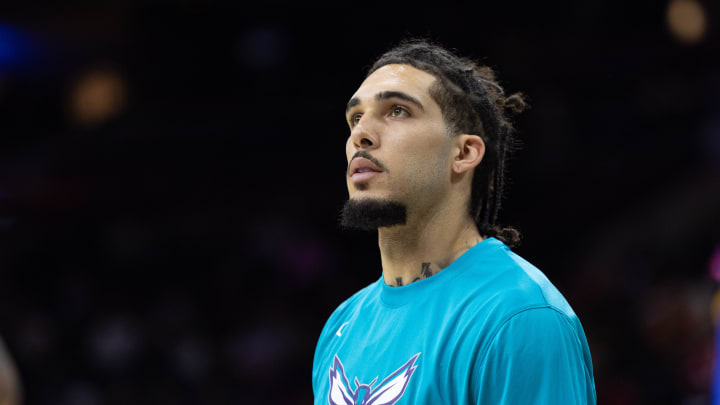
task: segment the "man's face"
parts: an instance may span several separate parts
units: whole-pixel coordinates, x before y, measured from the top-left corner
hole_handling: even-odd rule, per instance
[[[368,199],[399,202],[407,207],[409,213],[425,209],[447,193],[450,183],[450,149],[451,143],[440,107],[429,94],[430,87],[435,81],[435,76],[408,65],[393,64],[384,66],[372,73],[361,85],[349,102],[346,116],[351,132],[346,144],[346,154],[348,161],[347,185],[351,201]]]

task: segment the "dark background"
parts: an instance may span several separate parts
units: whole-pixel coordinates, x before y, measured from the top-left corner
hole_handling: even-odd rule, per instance
[[[613,1],[569,2],[476,2],[470,8],[393,1],[372,9],[361,2],[332,7],[273,7],[259,11],[194,2],[149,2],[133,7],[32,9],[0,5],[0,332],[19,371],[27,405],[312,403],[311,372],[314,344],[326,319],[340,302],[381,275],[376,236],[338,230],[336,216],[346,197],[344,107],[374,59],[405,36],[425,36],[498,69],[504,88],[528,94],[532,108],[515,120],[523,146],[511,164],[509,192],[501,219],[523,231],[524,242],[516,251],[542,269],[568,299],[583,323],[592,353],[599,401],[605,404],[706,403],[713,356],[711,302],[716,288],[708,272],[720,235],[720,47],[718,4],[704,0],[705,30],[695,39],[673,33],[668,24],[669,1]],[[688,11],[680,21],[692,29],[698,26]]]

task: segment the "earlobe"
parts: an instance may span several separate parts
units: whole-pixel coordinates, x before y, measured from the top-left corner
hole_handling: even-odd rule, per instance
[[[485,146],[484,142],[480,136],[474,135],[462,134],[457,136],[457,152],[453,166],[454,171],[459,174],[470,171],[480,164],[485,154]]]

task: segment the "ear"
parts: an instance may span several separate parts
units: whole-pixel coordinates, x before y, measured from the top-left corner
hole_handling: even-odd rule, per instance
[[[479,165],[483,158],[485,153],[485,146],[484,142],[480,136],[476,135],[461,134],[455,137],[456,146],[454,159],[452,165],[453,172],[457,174],[461,174],[472,171],[475,167]]]

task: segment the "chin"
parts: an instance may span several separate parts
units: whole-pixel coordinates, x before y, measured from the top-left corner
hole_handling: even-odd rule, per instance
[[[370,190],[356,190],[350,195],[349,199],[358,201],[361,200],[390,200],[390,196],[384,193],[378,191]]]
[[[356,192],[344,205],[341,215],[341,227],[348,229],[353,229],[370,231],[376,230],[381,227],[388,227],[398,225],[404,225],[406,222],[407,210],[404,204],[386,198],[369,196],[358,196]]]

